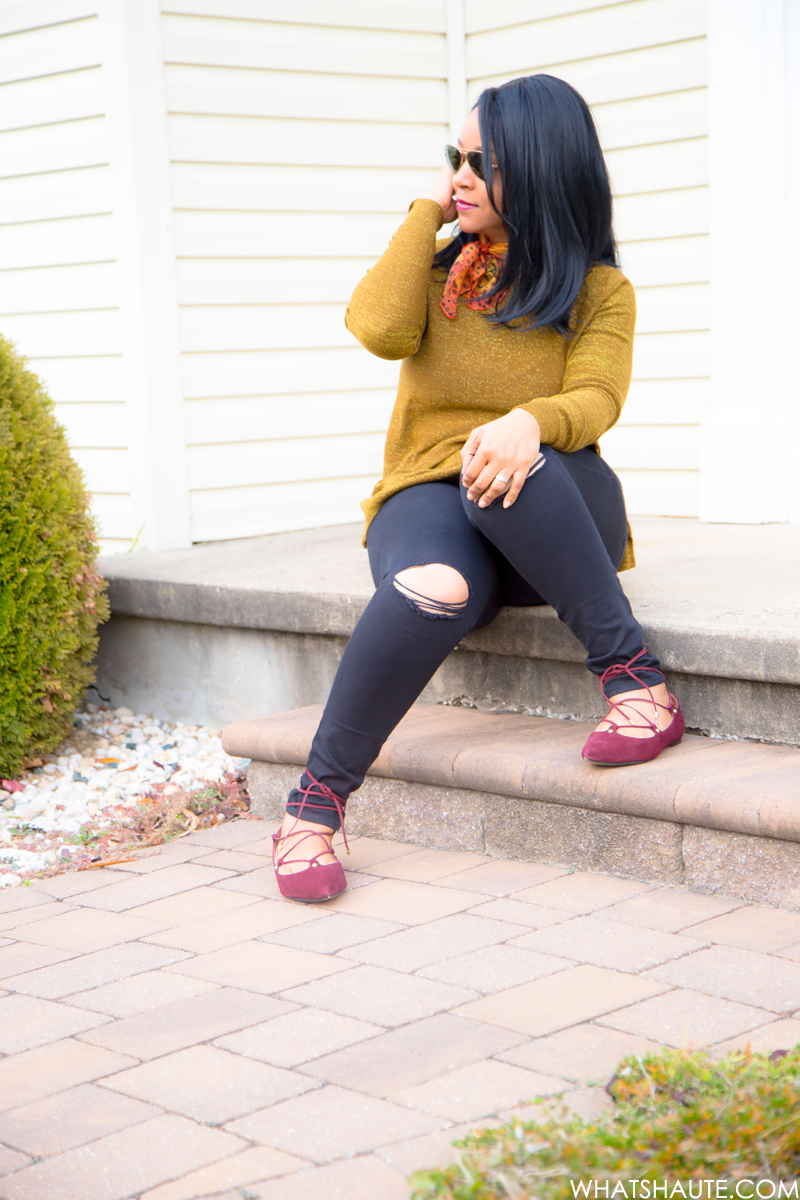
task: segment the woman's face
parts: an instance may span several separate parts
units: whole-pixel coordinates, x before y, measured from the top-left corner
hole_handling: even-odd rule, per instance
[[[453,174],[453,184],[460,230],[470,234],[485,234],[491,242],[507,242],[507,231],[502,221],[490,202],[485,181],[477,178],[465,160],[458,172]],[[473,109],[467,117],[458,141],[462,150],[483,150],[485,160],[491,149],[482,147],[477,108]],[[493,194],[496,206],[501,208],[502,190],[499,172],[495,171],[493,177]]]

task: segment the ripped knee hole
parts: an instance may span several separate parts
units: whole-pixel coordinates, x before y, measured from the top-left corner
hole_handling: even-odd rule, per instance
[[[430,586],[429,591],[443,590],[449,596],[465,593],[462,599],[448,599],[418,591],[400,576],[411,576],[417,581],[417,572],[424,573],[424,567],[409,568],[397,575],[393,582],[394,587],[417,613],[430,619],[455,619],[461,615],[467,606],[469,598],[469,588],[465,579],[454,568],[450,568],[443,564],[429,564],[437,567],[441,566],[450,577],[445,584],[439,581],[440,587]]]

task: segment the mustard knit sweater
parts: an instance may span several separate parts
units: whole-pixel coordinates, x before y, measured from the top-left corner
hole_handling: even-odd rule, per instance
[[[416,201],[381,259],[356,287],[346,314],[346,326],[366,349],[382,359],[403,359],[397,396],[386,440],[383,477],[363,505],[368,527],[384,501],[403,488],[459,474],[461,449],[472,429],[521,407],[539,421],[542,442],[566,453],[592,445],[618,420],[630,382],[636,298],[631,284],[617,269],[600,264],[589,271],[574,306],[577,335],[567,339],[550,328],[522,331],[491,325],[484,315],[460,301],[453,321],[444,316],[439,304],[448,273],[433,266],[433,256],[448,242],[435,240],[444,218],[439,204],[428,199]],[[620,571],[636,565],[630,537]]]

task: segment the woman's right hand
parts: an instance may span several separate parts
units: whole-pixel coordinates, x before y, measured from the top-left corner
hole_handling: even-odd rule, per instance
[[[445,223],[453,221],[457,218],[453,186],[453,173],[446,164],[441,170],[434,185],[426,198],[436,201],[442,209]]]

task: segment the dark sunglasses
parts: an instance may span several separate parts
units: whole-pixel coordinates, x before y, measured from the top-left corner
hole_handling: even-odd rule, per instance
[[[482,151],[466,151],[454,145],[449,144],[445,145],[445,157],[448,165],[454,173],[460,170],[465,160],[476,177],[481,180],[485,180]],[[499,164],[492,162],[493,169],[497,169]]]

